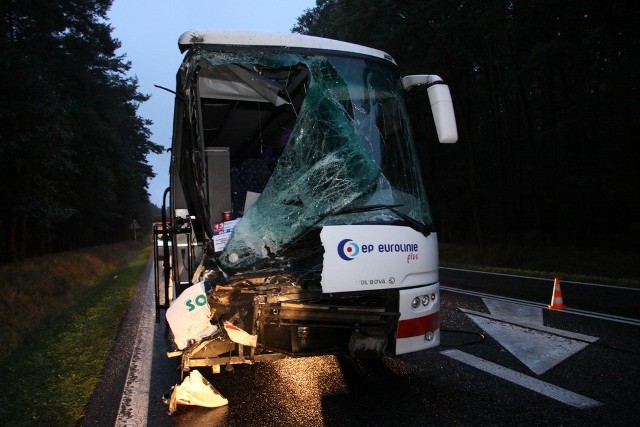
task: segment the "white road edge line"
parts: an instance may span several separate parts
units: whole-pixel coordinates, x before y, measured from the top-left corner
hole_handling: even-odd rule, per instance
[[[459,310],[469,315],[480,317],[494,321],[500,322],[513,325],[530,330],[533,330],[553,335],[587,343],[595,343],[600,338],[587,335],[546,326],[542,324],[526,323],[524,322],[518,323],[510,319],[506,319],[502,317],[488,314],[471,310],[465,309],[459,307]]]
[[[504,367],[499,365],[458,350],[445,350],[440,353],[451,358],[508,381],[568,405],[581,409],[586,409],[603,405],[602,403],[594,400],[582,395],[572,392]]]
[[[148,280],[146,294],[137,333],[132,355],[115,425],[117,427],[131,426],[140,427],[147,425],[148,415],[149,394],[151,375],[151,365],[154,334],[155,305],[154,292],[154,279],[152,271]]]
[[[548,305],[534,302],[484,293],[460,289],[448,286],[442,286],[441,284],[440,289],[446,291],[468,295],[484,298],[488,298],[498,300],[510,302],[539,308],[548,309]],[[578,309],[566,308],[561,311],[571,314],[594,318],[639,326],[640,324],[640,319],[631,318],[582,310]]]

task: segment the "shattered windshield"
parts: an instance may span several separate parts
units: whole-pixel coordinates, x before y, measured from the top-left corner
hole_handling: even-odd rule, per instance
[[[291,131],[263,189],[254,204],[244,212],[219,258],[222,268],[234,270],[258,266],[266,261],[279,260],[290,246],[311,232],[327,225],[371,223],[408,225],[418,224],[429,230],[432,224],[402,95],[402,88],[394,66],[381,61],[358,58],[284,54],[224,53],[202,51],[195,58],[200,65],[205,61],[214,66],[225,64],[239,64],[243,69],[258,70],[264,67],[306,67],[309,77],[308,86]],[[286,93],[279,92],[274,98],[286,100]],[[260,83],[266,90],[276,84]]]

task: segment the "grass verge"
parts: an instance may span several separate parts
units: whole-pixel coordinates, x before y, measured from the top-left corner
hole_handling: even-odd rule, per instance
[[[8,355],[22,344],[27,337],[55,318],[66,312],[71,305],[106,277],[112,275],[112,271],[142,250],[131,241],[36,257],[21,263],[0,266],[0,342],[0,360]]]
[[[150,255],[150,248],[145,248],[119,268],[112,270],[108,276],[98,281],[61,315],[34,334],[27,342],[3,360],[0,376],[4,389],[0,397],[0,419],[3,425],[21,426],[26,425],[42,425],[73,426],[81,419],[87,402],[100,378],[101,372],[120,323],[136,288]]]
[[[440,266],[445,267],[451,267],[550,278],[558,277],[564,280],[569,280],[640,287],[640,254],[636,252],[624,252],[600,249],[592,249],[513,247],[506,248],[495,245],[481,245],[440,243]]]

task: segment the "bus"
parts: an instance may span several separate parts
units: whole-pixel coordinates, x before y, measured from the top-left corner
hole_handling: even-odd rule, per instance
[[[418,86],[425,86],[439,142],[452,143],[458,139],[450,91],[436,74],[400,76],[396,62],[387,53],[360,45],[305,35],[240,31],[196,30],[181,34],[178,47],[185,55],[177,73],[169,187],[165,195],[162,235],[172,237],[159,251],[171,263],[165,266],[164,280],[156,279],[157,310],[164,309],[172,335],[172,356],[180,356],[182,372],[204,367],[220,373],[220,367],[311,355],[342,354],[363,358],[402,354],[436,347],[440,343],[438,244],[405,102],[405,93]]]

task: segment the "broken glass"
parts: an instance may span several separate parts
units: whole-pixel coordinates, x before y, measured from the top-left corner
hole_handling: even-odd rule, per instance
[[[235,92],[244,81],[243,90],[282,106],[286,96],[275,84],[263,79],[251,79],[251,70],[303,65],[309,70],[310,83],[288,142],[259,198],[245,213],[218,259],[224,270],[234,271],[259,267],[264,261],[277,260],[292,243],[311,230],[327,225],[367,223],[383,223],[422,224],[424,230],[430,230],[432,224],[402,96],[402,87],[392,64],[360,58],[310,55],[250,53],[222,53],[203,50],[195,54],[192,61],[184,64],[183,73],[187,76],[196,70],[206,76],[206,64],[213,66],[236,64],[226,68],[234,74],[243,73],[242,82],[235,82]],[[280,259],[279,269],[286,265],[286,259]]]

